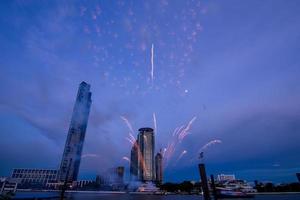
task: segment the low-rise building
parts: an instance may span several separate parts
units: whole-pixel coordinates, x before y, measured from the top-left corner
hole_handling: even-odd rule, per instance
[[[13,169],[11,176],[11,179],[16,182],[20,184],[20,186],[27,187],[37,186],[38,187],[45,187],[47,183],[52,183],[57,181],[57,178],[58,170],[54,169],[28,169],[23,168],[19,169]]]
[[[228,181],[235,180],[235,178],[236,180],[235,175],[231,174],[230,175],[226,174],[221,174],[217,176],[217,180],[221,182],[222,181]]]

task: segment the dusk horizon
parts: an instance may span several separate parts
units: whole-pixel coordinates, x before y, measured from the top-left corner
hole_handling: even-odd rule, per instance
[[[27,1],[17,0],[0,2],[0,47],[1,51],[0,62],[1,91],[0,100],[0,177],[10,177],[14,168],[60,169],[64,154],[73,118],[77,111],[75,107],[80,89],[84,88],[89,107],[83,109],[87,123],[84,139],[81,157],[78,180],[95,180],[97,175],[105,174],[108,169],[125,166],[125,181],[129,182],[132,148],[137,140],[140,128],[151,127],[154,138],[154,154],[161,152],[163,156],[163,182],[200,181],[198,163],[205,162],[207,174],[234,174],[236,178],[253,182],[257,180],[262,182],[285,183],[297,182],[296,173],[300,172],[299,146],[300,138],[300,63],[299,51],[300,39],[300,1],[240,1],[236,0],[224,1],[108,1]],[[198,158],[203,151],[203,159]]]

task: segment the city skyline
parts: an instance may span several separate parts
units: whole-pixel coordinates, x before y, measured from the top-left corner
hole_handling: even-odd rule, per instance
[[[13,168],[26,168],[59,169],[71,119],[78,84],[84,81],[92,86],[93,97],[79,171],[78,179],[90,179],[114,166],[125,166],[128,175],[132,136],[136,139],[139,127],[150,127],[155,130],[156,150],[167,150],[163,177],[165,181],[199,180],[197,165],[199,161],[199,151],[204,150],[204,160],[209,174],[234,174],[240,179],[282,182],[298,181],[295,175],[299,171],[300,111],[299,57],[298,52],[300,28],[298,24],[300,17],[300,1],[240,1],[236,0],[222,1],[174,1],[162,0],[157,3],[119,0],[113,2],[91,1],[84,2],[60,1],[3,1],[0,6],[0,76],[1,80],[0,89],[0,176],[9,176]]]

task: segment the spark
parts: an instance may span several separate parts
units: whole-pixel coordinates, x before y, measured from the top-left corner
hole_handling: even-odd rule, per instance
[[[153,85],[154,75],[154,44],[152,44],[151,49],[151,77],[152,83]]]
[[[210,146],[215,144],[219,144],[223,142],[220,140],[213,140],[209,142],[202,147],[198,152],[202,152]]]
[[[157,134],[157,126],[156,115],[157,114],[153,113],[153,117],[154,129],[154,133]]]
[[[176,163],[188,152],[185,150],[183,150],[182,153],[181,153],[176,161]]]
[[[130,159],[128,157],[124,156],[123,158],[122,156],[122,159],[128,161],[130,164]]]

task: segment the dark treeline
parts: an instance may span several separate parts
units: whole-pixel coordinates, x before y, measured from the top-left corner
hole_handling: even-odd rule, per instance
[[[160,188],[161,190],[169,192],[185,192],[189,193],[200,192],[201,190],[201,183],[199,182],[193,183],[189,181],[185,181],[181,183],[172,183],[168,182],[161,185]]]
[[[255,181],[255,190],[256,188],[258,192],[300,192],[300,183],[295,183],[283,184],[275,185],[272,183],[261,183],[257,181]]]

